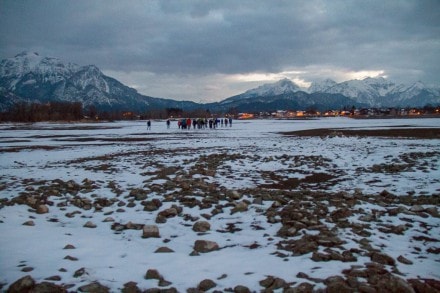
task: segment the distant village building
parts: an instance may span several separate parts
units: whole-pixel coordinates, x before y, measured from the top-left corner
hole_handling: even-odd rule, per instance
[[[254,114],[250,113],[239,113],[237,117],[237,119],[241,119],[239,120],[246,119],[252,119],[254,118]]]

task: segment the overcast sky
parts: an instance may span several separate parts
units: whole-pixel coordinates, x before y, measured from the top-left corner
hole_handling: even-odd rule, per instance
[[[82,65],[95,64],[106,74],[150,96],[205,102],[223,99],[259,85],[286,77],[305,87],[312,81],[330,78],[338,82],[351,79],[361,79],[367,76],[383,76],[395,82],[414,82],[420,80],[428,84],[440,84],[440,0],[419,0],[317,1],[313,0],[295,1],[224,0],[220,1],[194,0],[133,1],[87,0],[0,0],[0,58],[10,58],[23,51],[32,51]]]

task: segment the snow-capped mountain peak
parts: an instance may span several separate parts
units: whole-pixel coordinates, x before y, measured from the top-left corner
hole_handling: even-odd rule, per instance
[[[92,105],[102,110],[129,110],[141,111],[150,107],[157,109],[171,107],[193,107],[197,103],[189,102],[178,102],[173,100],[156,98],[141,95],[134,89],[128,87],[116,80],[103,74],[101,70],[95,65],[80,66],[73,63],[66,62],[54,57],[46,57],[34,52],[22,52],[14,57],[0,60],[0,111],[9,109],[18,103],[46,103],[51,101],[70,102],[79,102],[86,108]]]
[[[93,100],[103,100],[110,101],[108,95],[111,87],[109,78],[103,75],[99,68],[93,65],[83,66],[79,66],[73,63],[64,62],[58,58],[41,56],[37,53],[33,52],[22,52],[14,57],[2,60],[0,64],[0,86],[27,99],[36,99],[43,101],[47,99],[51,99],[65,101],[73,101],[81,98],[84,105],[92,104],[92,99],[84,99],[93,95]]]
[[[26,73],[30,72],[36,65],[40,63],[43,58],[37,53],[33,52],[31,53],[27,52],[23,52],[19,54],[12,58],[2,60],[0,64],[0,76],[5,77],[21,76]]]
[[[269,84],[265,84],[254,89],[249,90],[245,92],[245,95],[254,96],[263,96],[272,95],[272,96],[284,94],[289,93],[293,93],[298,91],[301,90],[300,87],[290,80],[286,78],[285,78],[273,83]]]
[[[308,89],[308,92],[312,93],[317,92],[324,92],[333,86],[337,84],[334,80],[328,79],[326,79],[322,81],[313,82]]]
[[[57,58],[49,57],[43,57],[35,52],[23,52],[12,58],[2,60],[0,64],[0,76],[4,79],[8,80],[3,86],[12,90],[20,81],[24,82],[31,83],[37,79],[44,82],[54,83],[58,82],[62,79],[70,76],[79,70],[79,66],[72,63],[65,63]]]
[[[426,87],[426,86],[423,82],[419,81],[416,82],[408,87],[411,89],[425,89]]]
[[[361,81],[371,87],[380,95],[378,96],[385,96],[389,93],[393,91],[396,86],[395,83],[392,82],[388,80],[383,77],[379,77],[375,78],[368,77]]]

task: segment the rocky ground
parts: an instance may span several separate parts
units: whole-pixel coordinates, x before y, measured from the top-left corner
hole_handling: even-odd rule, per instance
[[[352,167],[351,173],[327,153],[289,152],[276,149],[290,146],[293,135],[325,137],[383,135],[380,131],[373,132],[335,129],[288,133],[256,148],[253,138],[240,149],[223,144],[214,150],[203,146],[203,138],[188,136],[184,138],[198,143],[185,143],[186,148],[152,145],[147,145],[153,138],[134,136],[124,141],[137,144],[133,148],[116,151],[116,138],[76,137],[51,137],[52,141],[89,142],[112,143],[112,152],[51,161],[33,167],[37,172],[21,176],[3,173],[0,183],[0,233],[11,240],[38,241],[38,233],[53,233],[56,240],[46,242],[41,238],[42,246],[17,244],[17,250],[25,246],[30,252],[14,258],[6,254],[21,254],[17,251],[1,251],[2,258],[12,262],[1,267],[12,271],[0,286],[1,290],[14,292],[259,292],[440,292],[440,213],[440,192],[419,192],[415,189],[404,193],[394,191],[388,182],[376,182],[389,175],[396,182],[413,173],[434,173],[439,169],[440,148],[416,147],[421,141],[412,141],[413,148],[384,159],[382,163],[373,162]],[[56,144],[32,146],[17,146],[1,149],[4,156],[36,149],[51,152],[60,147]],[[399,138],[411,139],[423,132],[423,138],[438,139],[438,130],[398,131]],[[111,241],[113,257],[100,256],[91,242]],[[372,176],[361,187],[341,188],[349,176]],[[68,166],[70,176],[38,176],[38,168],[65,172],[60,165]],[[118,265],[131,271],[128,275],[117,270]],[[275,149],[274,153],[260,152],[262,147]],[[28,255],[44,254],[43,260]],[[145,249],[141,256],[132,249]],[[45,261],[52,265],[43,269]],[[377,189],[368,190],[370,184]]]

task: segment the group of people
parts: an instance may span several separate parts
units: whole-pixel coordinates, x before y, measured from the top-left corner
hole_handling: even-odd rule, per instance
[[[191,129],[191,127],[194,129],[204,129],[208,128],[213,129],[220,127],[232,127],[232,118],[227,118],[192,118],[194,119],[188,118],[184,118],[177,120],[178,128],[181,129]],[[171,120],[167,118],[166,123],[168,130],[171,126]],[[151,130],[151,120],[147,120],[147,130]]]
[[[178,125],[179,129],[191,129],[191,125],[194,129],[202,129],[209,128],[211,129],[220,127],[226,127],[228,126],[232,127],[232,118],[209,118],[211,119],[204,118],[206,119],[200,118],[184,118],[178,120]],[[169,129],[170,126],[170,120],[167,120],[167,125]]]

